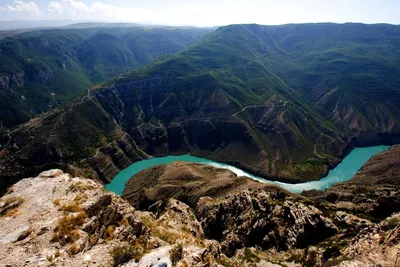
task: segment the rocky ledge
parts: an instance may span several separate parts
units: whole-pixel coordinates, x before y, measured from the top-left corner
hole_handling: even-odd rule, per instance
[[[73,178],[68,174],[64,174],[61,170],[52,170],[41,173],[38,177],[25,179],[14,185],[0,201],[0,262],[12,266],[24,266],[57,265],[74,266],[104,264],[109,266],[112,262],[112,249],[127,244],[135,243],[147,238],[147,229],[136,217],[135,211],[129,204],[112,194],[105,192],[101,184],[89,179]]]
[[[358,184],[383,184],[400,185],[400,145],[392,145],[391,148],[372,157],[352,179],[350,182]]]
[[[314,190],[302,193],[317,202],[325,201],[331,209],[345,210],[349,212],[358,214],[361,216],[368,216],[380,220],[385,218],[395,212],[400,212],[400,145],[394,145],[389,149],[374,156],[369,160],[363,166],[352,179],[346,182],[337,184],[327,189],[323,192]]]
[[[246,259],[246,266],[249,262],[267,261],[285,265],[296,264],[307,266],[334,266],[345,261],[350,265],[356,262],[353,246],[367,237],[358,233],[370,233],[380,229],[377,233],[383,237],[391,231],[397,231],[399,223],[399,215],[387,219],[394,211],[389,211],[383,216],[373,216],[369,213],[365,202],[360,202],[356,194],[352,200],[346,202],[351,208],[336,202],[333,198],[339,194],[346,194],[344,190],[334,193],[330,191],[317,193],[316,197],[304,197],[289,192],[279,187],[260,183],[245,177],[237,177],[230,171],[192,163],[177,162],[169,165],[162,165],[147,169],[132,177],[127,183],[123,196],[133,205],[139,209],[152,211],[155,215],[165,209],[169,198],[178,199],[193,209],[196,219],[200,222],[205,239],[216,240],[220,254],[228,257],[231,263]],[[376,260],[384,262],[395,262],[395,257],[377,252]],[[397,240],[385,249],[393,251],[397,249],[400,240]],[[363,262],[367,266],[374,261],[370,258]],[[377,199],[372,198],[368,204],[372,207]],[[361,257],[362,250],[358,250],[357,257]],[[380,224],[392,226],[381,228]],[[371,251],[379,248],[372,246]]]
[[[38,177],[24,179],[10,188],[7,194],[0,199],[0,266],[11,266],[290,266],[377,266],[395,266],[399,265],[400,237],[400,214],[395,214],[377,223],[347,212],[334,210],[297,195],[290,194],[276,188],[244,186],[240,190],[211,195],[215,190],[203,191],[196,204],[183,198],[179,200],[164,197],[158,200],[154,197],[154,203],[142,210],[137,210],[126,201],[112,193],[105,191],[100,183],[93,180],[71,176],[59,170],[52,170],[41,173]],[[225,174],[213,171],[212,173],[224,176]]]

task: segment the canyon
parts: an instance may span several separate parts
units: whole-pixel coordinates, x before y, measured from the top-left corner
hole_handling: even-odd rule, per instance
[[[3,135],[0,152],[1,188],[3,190],[25,176],[34,176],[49,168],[60,168],[74,175],[84,175],[107,184],[119,171],[134,162],[154,156],[189,154],[232,165],[251,173],[270,180],[293,183],[305,182],[319,179],[333,169],[355,146],[392,145],[400,142],[400,98],[397,79],[400,70],[395,63],[399,55],[398,26],[388,25],[336,24],[322,23],[275,26],[247,25],[232,25],[219,28],[180,52],[160,59],[149,65],[93,86],[83,95],[39,116]]]
[[[199,164],[178,162],[145,170],[131,178],[122,198],[104,190],[101,183],[82,177],[74,177],[56,169],[43,172],[37,177],[24,179],[12,186],[0,200],[0,262],[18,266],[48,264],[57,266],[76,265],[145,266],[149,265],[176,266],[337,266],[373,266],[378,265],[396,266],[400,261],[398,252],[400,248],[400,217],[398,205],[387,205],[400,197],[398,183],[400,178],[396,170],[400,162],[398,145],[370,159],[352,180],[332,187],[322,192],[310,191],[300,195],[289,192],[275,185],[266,185],[244,177],[238,177],[230,171]],[[380,168],[380,173],[388,173],[378,178],[376,174]],[[375,213],[384,209],[385,213]],[[376,178],[367,179],[371,175]]]

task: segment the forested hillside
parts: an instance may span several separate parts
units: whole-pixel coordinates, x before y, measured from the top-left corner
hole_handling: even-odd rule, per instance
[[[97,82],[147,64],[160,57],[178,52],[197,40],[210,31],[210,29],[185,28],[120,27],[113,27],[39,30],[27,32],[0,40],[0,128],[11,128],[48,109],[83,93],[92,85]]]

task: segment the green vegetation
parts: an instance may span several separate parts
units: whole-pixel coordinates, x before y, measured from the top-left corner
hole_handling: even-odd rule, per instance
[[[29,119],[34,115],[46,111],[60,103],[82,94],[93,84],[100,81],[144,65],[162,56],[178,52],[207,33],[210,29],[155,28],[150,29],[139,27],[118,27],[112,28],[104,27],[84,29],[58,29],[33,31],[0,40],[0,123],[3,127],[10,128]]]
[[[388,125],[394,123],[400,128],[400,93],[398,89],[400,69],[398,64],[400,47],[400,27],[391,25],[335,24],[330,23],[275,26],[245,25],[233,25],[220,28],[179,53],[162,58],[153,64],[114,80],[114,88],[124,95],[117,100],[141,115],[125,116],[122,121],[127,130],[146,121],[155,121],[170,124],[184,121],[188,118],[231,118],[233,114],[251,135],[258,149],[254,153],[262,150],[274,164],[269,165],[268,176],[281,176],[280,170],[286,170],[297,177],[318,178],[323,172],[320,166],[336,164],[342,155],[339,148],[345,149],[345,140],[359,132],[388,132]],[[186,138],[205,150],[214,150],[221,143],[225,144],[233,141],[216,125],[216,134],[207,132],[208,140],[195,140],[195,134]],[[108,112],[108,103],[101,102]],[[264,103],[268,103],[265,109],[260,108]],[[131,90],[125,90],[128,83]],[[198,130],[185,129],[189,132]]]
[[[8,59],[7,71],[28,70],[21,67],[18,58],[33,59],[25,64],[35,72],[48,69],[45,64],[61,65],[56,56],[21,56],[16,48],[37,47],[36,54],[53,49],[64,49],[67,71],[77,70],[92,82],[96,79],[105,79],[112,70],[129,65],[132,59],[140,67],[156,58],[152,64],[108,80],[93,87],[90,95],[67,103],[10,133],[17,148],[5,137],[2,141],[6,152],[15,158],[0,160],[1,166],[6,166],[4,188],[21,177],[54,165],[63,167],[67,164],[93,170],[104,182],[111,178],[109,168],[123,168],[127,163],[143,158],[146,153],[154,156],[195,152],[218,161],[232,164],[261,176],[283,181],[302,182],[320,178],[343,157],[347,147],[360,133],[367,133],[390,141],[390,134],[398,134],[400,125],[400,26],[388,25],[339,24],[322,23],[277,26],[233,25],[222,27],[193,43],[201,35],[198,31],[182,33],[169,29],[137,29],[137,33],[131,29],[95,29],[60,31],[55,30],[26,33],[17,38],[3,40],[0,44],[2,55],[11,56],[17,60]],[[5,114],[14,122],[30,116],[26,108],[17,108],[22,99],[5,98],[6,105],[0,105],[0,115]],[[78,43],[78,49],[64,44]],[[183,50],[173,55],[177,51],[175,43]],[[59,73],[53,69],[54,78]],[[16,168],[20,176],[15,178]],[[19,43],[11,46],[10,42]]]

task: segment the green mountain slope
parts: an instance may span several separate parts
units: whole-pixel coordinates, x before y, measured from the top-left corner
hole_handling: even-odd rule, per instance
[[[64,101],[82,94],[94,83],[147,64],[159,57],[178,52],[207,33],[211,29],[183,28],[115,27],[114,28],[107,27],[103,28],[42,30],[24,33],[20,35],[0,40],[0,125],[5,128],[10,128],[29,119],[36,114],[46,111]]]
[[[101,84],[91,89],[88,95],[71,103],[69,109],[63,108],[38,118],[33,128],[29,123],[15,131],[2,142],[7,144],[1,153],[9,158],[0,162],[4,169],[4,181],[14,179],[18,176],[13,171],[23,166],[26,173],[32,172],[25,159],[39,160],[52,151],[52,158],[44,160],[65,167],[92,170],[94,175],[104,181],[111,179],[119,170],[134,161],[151,155],[155,156],[188,153],[232,164],[259,175],[278,180],[294,182],[318,179],[339,162],[354,145],[389,144],[400,142],[400,90],[398,86],[399,72],[400,27],[391,25],[338,24],[304,24],[279,26],[237,25],[221,27],[177,54],[165,57],[150,65]],[[93,138],[89,143],[81,130],[74,132],[73,141],[62,138],[75,123],[93,125],[91,119],[82,115],[87,106],[97,107],[107,122],[112,125],[114,135],[94,125]],[[43,138],[43,128],[57,126],[54,136],[59,138],[45,145],[35,143],[27,137]],[[49,118],[63,112],[69,112],[68,124]],[[78,148],[85,144],[84,156]],[[43,167],[39,164],[34,164],[35,171]]]

